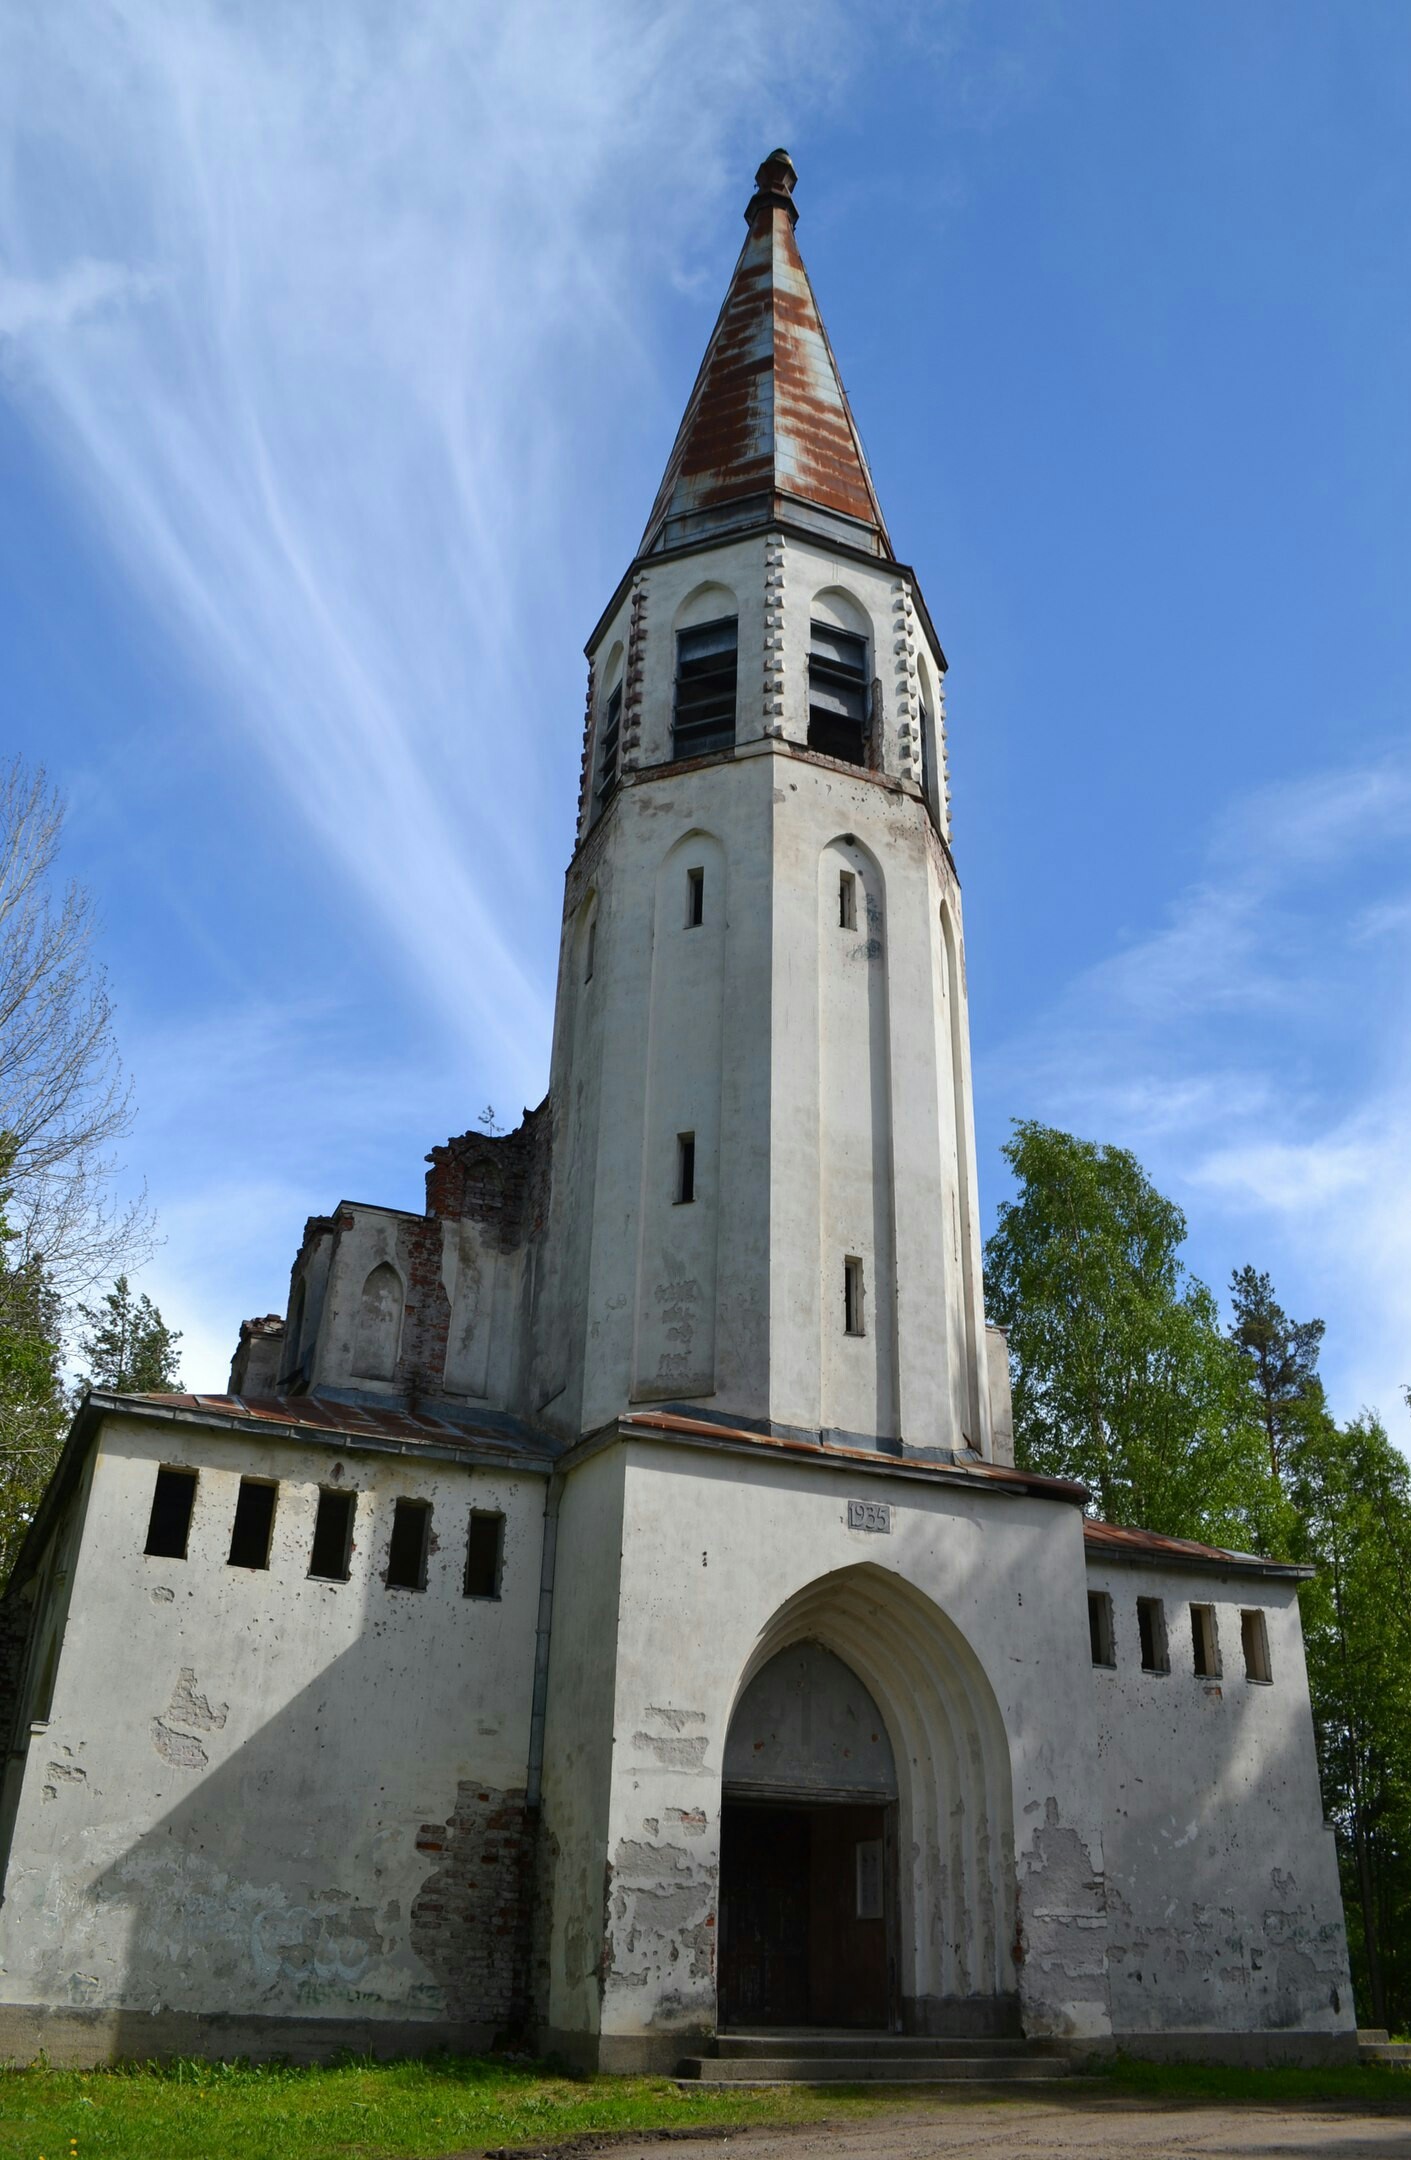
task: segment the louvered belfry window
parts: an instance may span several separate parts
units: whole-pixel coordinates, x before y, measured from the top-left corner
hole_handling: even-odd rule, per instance
[[[678,758],[690,757],[732,746],[735,740],[738,639],[736,618],[731,617],[680,631],[677,638],[677,667],[674,724],[674,755]]]
[[[837,759],[859,765],[866,764],[868,682],[866,641],[861,637],[814,620],[810,631],[808,748]]]
[[[609,694],[603,713],[599,735],[596,795],[600,810],[617,782],[623,689],[620,681]]]

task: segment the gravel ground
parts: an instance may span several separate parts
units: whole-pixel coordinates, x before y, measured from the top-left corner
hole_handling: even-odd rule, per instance
[[[612,2160],[720,2160],[729,2152],[744,2160],[1010,2160],[1178,2160],[1350,2160],[1411,2160],[1411,2118],[1404,2114],[1382,2116],[1331,2106],[1300,2108],[1167,2105],[1157,2102],[1095,2100],[1089,2104],[950,2104],[934,2109],[923,2107],[832,2127],[813,2125],[794,2130],[736,2131],[724,2136],[582,2141],[576,2151],[610,2153]]]

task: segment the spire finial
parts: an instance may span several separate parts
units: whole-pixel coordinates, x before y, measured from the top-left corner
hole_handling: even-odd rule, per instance
[[[792,199],[793,189],[799,176],[787,149],[777,148],[762,163],[756,173],[756,190],[745,212],[746,222],[752,224],[761,207],[786,209],[793,223],[797,223],[798,211]]]

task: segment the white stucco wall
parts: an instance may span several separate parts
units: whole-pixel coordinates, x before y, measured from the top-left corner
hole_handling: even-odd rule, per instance
[[[0,1920],[0,2002],[109,2010],[399,2019],[474,2027],[476,1974],[455,1968],[456,1952],[421,1893],[495,1812],[498,1796],[524,1795],[545,1485],[536,1475],[319,1447],[111,1417],[102,1430],[50,1715],[30,1737]],[[157,1464],[195,1466],[200,1477],[187,1559],[150,1559],[143,1552]],[[307,1576],[319,1484],[358,1491],[350,1580],[336,1584]],[[403,1495],[432,1504],[432,1547],[424,1592],[391,1590],[383,1584],[394,1499]],[[270,1567],[258,1572],[226,1565],[240,1475],[279,1480]],[[470,1509],[502,1510],[506,1518],[500,1600],[466,1600],[461,1589]]]
[[[1354,2022],[1333,1832],[1323,1821],[1296,1587],[1287,1580],[1150,1567],[1121,1567],[1091,1563],[1088,1586],[1112,1597],[1115,1666],[1091,1670],[1098,1762],[1106,1821],[1108,1952],[1115,2031],[1140,2036],[1178,2032],[1351,2032]],[[1164,1609],[1171,1670],[1165,1674],[1141,1670],[1137,1597],[1159,1597]],[[1217,1679],[1196,1675],[1190,1616],[1193,1601],[1215,1607],[1223,1669]],[[1240,1623],[1243,1608],[1264,1612],[1273,1678],[1265,1685],[1245,1678]]]
[[[546,1785],[567,1791],[596,1730],[597,1763],[607,1760],[599,1677],[591,1710],[561,1723],[583,1684],[585,1624],[566,1625],[564,1599],[579,1576],[601,1587],[600,1569],[620,1565],[612,1713],[605,1936],[602,1874],[561,1869],[554,1932],[602,1945],[601,2060],[609,2066],[667,2058],[682,2035],[713,2027],[721,1769],[731,1709],[756,1665],[790,1639],[819,1639],[850,1663],[884,1709],[901,1778],[901,1988],[910,2021],[924,2028],[959,2003],[1018,1995],[1028,2031],[1100,2040],[1108,2033],[1099,1799],[1090,1772],[1093,1720],[1077,1509],[1048,1502],[780,1458],[636,1440],[590,1463],[599,1499],[578,1527],[561,1521]],[[847,1501],[860,1495],[892,1505],[890,1534],[848,1528]],[[597,2029],[593,1992],[583,1983],[552,2020],[558,2031]],[[607,1505],[620,1478],[620,1517]]]

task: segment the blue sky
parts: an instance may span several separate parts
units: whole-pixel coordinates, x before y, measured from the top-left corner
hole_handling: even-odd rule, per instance
[[[47,764],[71,801],[65,865],[99,896],[122,1042],[142,1110],[125,1161],[156,1201],[165,1242],[142,1280],[186,1337],[188,1381],[219,1386],[241,1315],[282,1306],[303,1218],[345,1196],[419,1207],[424,1151],[492,1103],[507,1123],[544,1088],[561,877],[570,846],[583,703],[582,641],[633,550],[737,248],[754,164],[779,140],[797,160],[803,245],[900,554],[916,566],[946,647],[957,852],[965,893],[982,1189],[992,1215],[1009,1118],[1030,1114],[1133,1147],[1190,1216],[1192,1264],[1218,1288],[1247,1259],[1268,1268],[1288,1309],[1328,1321],[1325,1373],[1340,1411],[1378,1403],[1404,1443],[1411,1362],[1411,608],[1411,147],[1411,13],[1403,5],[1016,0],[1001,5],[494,5],[432,0],[320,10],[71,0],[62,8],[0,10],[0,686],[6,741]]]

